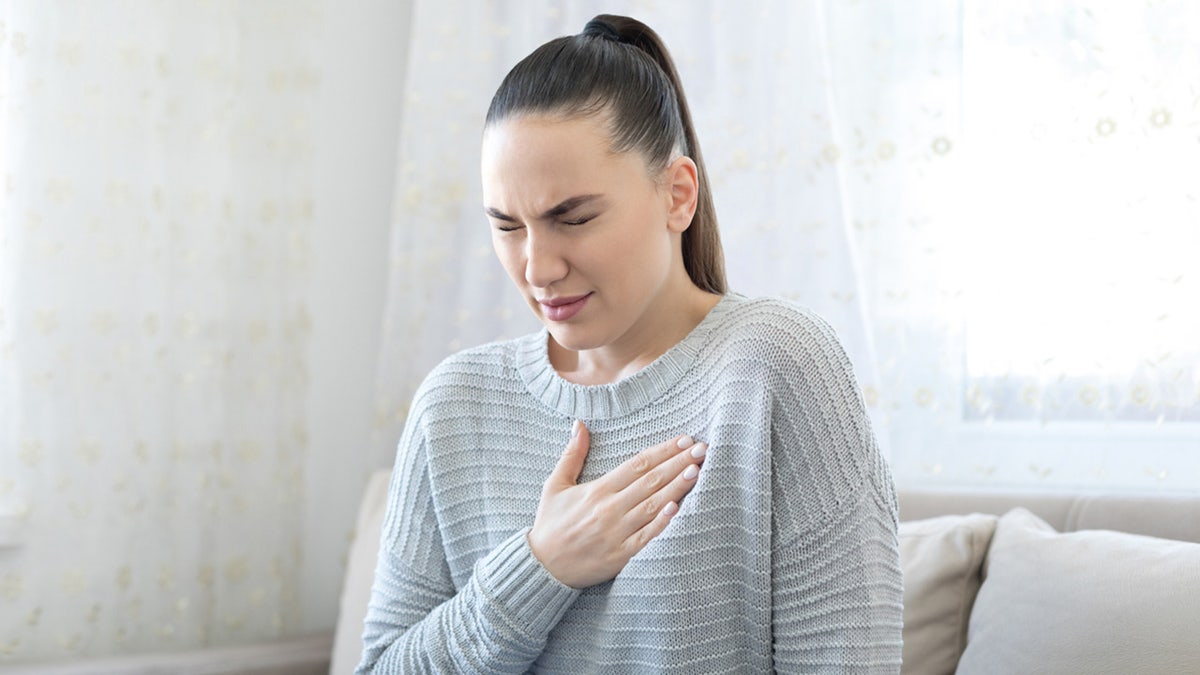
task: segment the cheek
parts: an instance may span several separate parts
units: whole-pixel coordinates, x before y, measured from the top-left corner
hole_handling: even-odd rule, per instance
[[[626,241],[622,242],[622,255],[629,265],[637,267],[649,273],[669,267],[674,247],[673,239],[667,226],[665,214],[659,209],[645,208],[638,216],[635,228],[628,235]]]

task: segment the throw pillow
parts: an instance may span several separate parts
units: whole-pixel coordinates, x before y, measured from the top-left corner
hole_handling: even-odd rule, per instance
[[[967,641],[968,618],[981,582],[981,566],[997,521],[995,515],[972,514],[943,516],[923,520],[902,522],[899,527],[899,544],[904,583],[903,636],[903,672],[925,675],[953,674]]]
[[[959,673],[1200,673],[1200,645],[1195,628],[1200,625],[1200,544],[1101,530],[1060,533],[1028,511],[1018,508],[1000,517],[983,570],[984,580],[971,615],[967,647],[960,660]]]

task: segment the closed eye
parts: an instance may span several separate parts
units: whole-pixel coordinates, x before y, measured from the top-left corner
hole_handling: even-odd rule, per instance
[[[495,209],[488,208],[484,211],[493,222],[493,226],[497,231],[510,232],[521,229],[522,225],[514,218]]]
[[[560,220],[564,225],[575,226],[582,225],[592,220],[597,216],[594,215],[591,215],[582,217],[570,219],[566,219]]]

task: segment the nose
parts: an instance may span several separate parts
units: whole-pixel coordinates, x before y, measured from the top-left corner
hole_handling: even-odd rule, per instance
[[[552,233],[541,232],[535,233],[529,230],[525,244],[526,248],[525,279],[532,287],[545,288],[564,278],[569,270],[569,266],[561,251],[561,244]]]

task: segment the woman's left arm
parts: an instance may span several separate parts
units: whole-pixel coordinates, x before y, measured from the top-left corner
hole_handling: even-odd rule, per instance
[[[789,348],[781,379],[786,390],[775,403],[772,422],[773,540],[772,550],[773,654],[776,672],[899,672],[902,642],[902,586],[897,537],[897,505],[890,471],[878,448],[849,362],[833,331],[820,319],[808,315],[791,337],[797,342]]]

